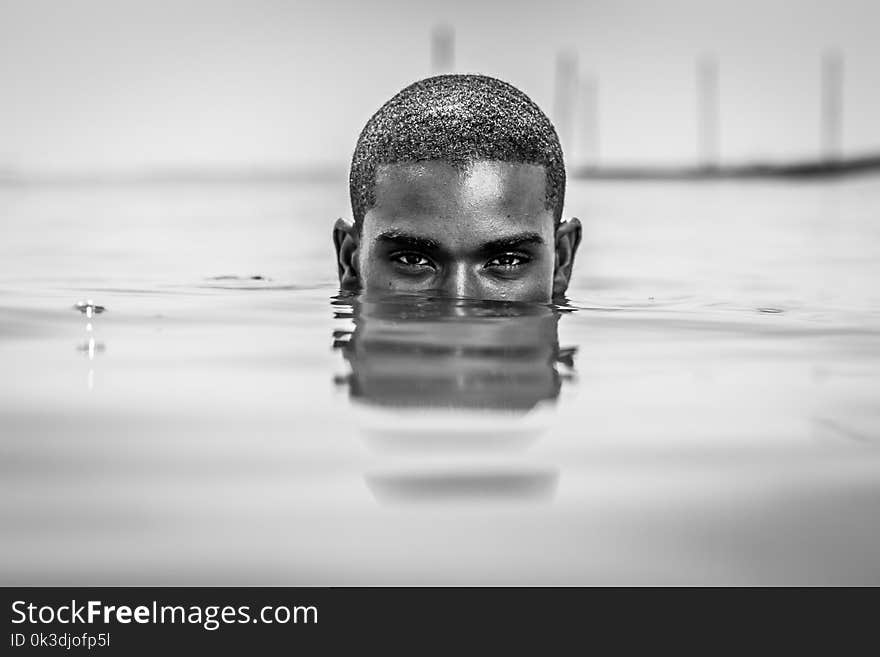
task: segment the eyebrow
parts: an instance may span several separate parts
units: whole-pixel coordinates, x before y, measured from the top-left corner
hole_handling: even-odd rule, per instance
[[[435,240],[408,234],[398,230],[389,230],[377,235],[376,240],[415,250],[428,251],[436,251],[441,249],[440,243]]]
[[[539,245],[544,244],[544,239],[537,232],[522,232],[493,240],[479,246],[477,250],[481,255],[490,254],[531,245]],[[435,240],[410,234],[397,230],[389,230],[378,235],[375,240],[414,250],[429,251],[438,251],[442,250],[441,244]]]
[[[516,234],[507,236],[485,243],[479,247],[479,252],[486,255],[503,251],[512,250],[526,246],[544,244],[544,240],[539,233],[531,232],[523,232]]]

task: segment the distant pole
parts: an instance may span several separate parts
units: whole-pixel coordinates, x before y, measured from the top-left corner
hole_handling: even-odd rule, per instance
[[[434,74],[448,73],[453,72],[455,65],[454,46],[455,35],[453,26],[443,24],[435,26],[432,30],[431,35],[431,69]]]
[[[823,53],[821,68],[821,143],[823,159],[828,162],[837,160],[841,156],[843,105],[843,56],[839,51],[831,50]]]
[[[555,124],[563,149],[571,146],[574,117],[574,110],[578,89],[578,60],[576,51],[567,49],[559,52],[556,59],[554,105],[554,116]]]
[[[582,143],[584,162],[589,166],[598,166],[599,162],[600,149],[598,87],[598,77],[594,75],[586,75],[581,80],[581,113]]]
[[[697,59],[696,72],[697,102],[697,138],[700,163],[704,168],[714,168],[718,166],[720,134],[720,103],[717,58],[713,55],[704,55]]]

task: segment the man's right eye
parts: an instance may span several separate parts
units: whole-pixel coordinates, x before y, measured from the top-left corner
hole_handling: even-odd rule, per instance
[[[429,259],[422,255],[417,253],[406,252],[392,255],[391,260],[393,262],[408,268],[414,269],[433,268],[433,265]]]

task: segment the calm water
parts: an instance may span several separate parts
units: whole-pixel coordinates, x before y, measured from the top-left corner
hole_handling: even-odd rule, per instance
[[[440,303],[369,303],[336,295],[329,227],[346,209],[345,181],[295,185],[28,187],[0,189],[0,360],[4,364],[0,392],[0,584],[660,584],[880,584],[880,196],[880,178],[791,185],[764,183],[679,184],[574,183],[567,209],[585,222],[585,237],[568,308]],[[89,298],[107,310],[90,318],[71,307]]]

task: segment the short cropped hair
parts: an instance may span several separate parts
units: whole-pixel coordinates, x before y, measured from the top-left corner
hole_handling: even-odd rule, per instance
[[[367,211],[375,204],[376,171],[380,165],[439,160],[464,168],[479,159],[543,165],[546,177],[546,207],[552,211],[556,225],[561,221],[566,179],[562,151],[558,136],[550,120],[526,94],[510,84],[488,76],[455,74],[431,77],[411,84],[386,102],[369,120],[360,135],[352,158],[349,185],[354,224],[359,228]]]

